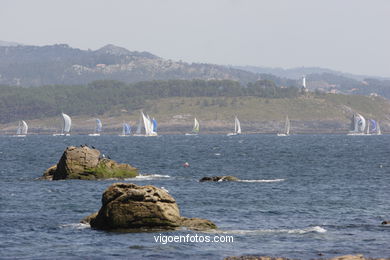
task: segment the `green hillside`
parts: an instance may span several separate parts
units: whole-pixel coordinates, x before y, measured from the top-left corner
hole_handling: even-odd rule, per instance
[[[73,123],[73,132],[85,133],[94,130],[94,118],[98,117],[102,120],[105,133],[116,133],[120,131],[122,122],[130,122],[133,128],[138,124],[141,109],[158,120],[160,133],[182,133],[191,130],[194,116],[199,119],[203,133],[225,132],[232,129],[234,116],[238,116],[242,124],[243,131],[250,133],[274,133],[281,129],[287,114],[292,122],[292,130],[296,133],[342,133],[348,131],[350,119],[354,113],[359,113],[368,118],[379,120],[383,131],[390,131],[390,102],[383,97],[316,93],[303,93],[295,87],[278,87],[273,81],[263,80],[243,85],[234,81],[172,80],[170,81],[158,81],[129,84],[113,81],[101,81],[85,86],[51,86],[32,88],[2,87],[0,93],[0,125],[2,133],[13,133],[19,119],[28,121],[32,133],[48,133],[60,130],[62,121],[59,115],[63,112],[71,115]]]
[[[353,112],[358,112],[368,118],[379,120],[382,128],[385,132],[390,130],[390,104],[386,99],[360,96],[349,96],[328,94],[323,96],[276,99],[272,99],[253,97],[196,97],[166,98],[146,100],[142,110],[159,121],[159,133],[182,133],[190,131],[193,123],[193,118],[197,117],[200,122],[203,133],[223,133],[232,129],[235,115],[239,117],[244,132],[251,133],[273,133],[281,130],[286,114],[292,120],[292,131],[296,133],[343,133],[349,130],[350,120]],[[130,111],[117,108],[98,116],[103,120],[104,133],[120,133],[122,122],[130,122],[134,130],[138,123],[140,114],[139,109]],[[28,121],[32,133],[50,133],[59,131],[62,119],[58,116],[32,120]],[[71,115],[73,122],[73,132],[84,133],[91,132],[94,128],[94,115]],[[16,121],[1,125],[3,133],[12,133],[16,126]]]

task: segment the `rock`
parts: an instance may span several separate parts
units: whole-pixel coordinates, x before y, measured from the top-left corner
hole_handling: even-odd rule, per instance
[[[54,180],[69,179],[75,179],[90,180],[112,178],[131,178],[138,175],[137,169],[127,164],[120,164],[110,159],[100,157],[100,151],[86,146],[77,147],[71,146],[67,147],[59,161],[58,164],[51,167],[44,172],[42,179]]]
[[[390,223],[390,221],[384,221],[380,224],[385,225],[389,225]]]
[[[216,229],[217,227],[214,223],[210,221],[205,219],[195,218],[188,218],[182,217],[181,222],[181,226],[186,227],[189,229],[194,230],[205,230]]]
[[[210,177],[204,177],[198,181],[202,182],[211,181],[215,182],[228,181],[238,181],[240,180],[236,177],[232,176],[214,176]]]
[[[196,230],[204,230],[216,228],[215,224],[207,220],[195,218],[185,218],[180,216],[179,209],[174,198],[165,191],[152,185],[143,186],[127,183],[116,183],[107,188],[102,197],[102,208],[96,213],[83,219],[81,223],[90,223],[92,228],[103,230],[140,231],[163,230],[173,230],[180,227],[185,227]]]
[[[90,224],[91,220],[95,218],[96,218],[97,214],[97,212],[94,213],[84,218],[79,222],[85,224]]]

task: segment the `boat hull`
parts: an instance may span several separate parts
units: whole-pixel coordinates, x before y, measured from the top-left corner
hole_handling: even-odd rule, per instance
[[[349,136],[363,136],[368,134],[362,133],[355,133],[351,132],[346,134]]]

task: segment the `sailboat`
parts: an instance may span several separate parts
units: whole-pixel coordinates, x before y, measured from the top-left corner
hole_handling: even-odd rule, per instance
[[[235,128],[233,133],[228,133],[227,136],[232,136],[241,134],[241,129],[240,122],[237,117],[236,115],[235,120]]]
[[[157,136],[157,122],[154,118],[152,119],[148,116],[150,115],[145,115],[141,110],[141,117],[144,125],[145,133],[146,134],[142,135],[137,133],[136,136]]]
[[[287,115],[286,118],[284,132],[276,134],[278,135],[276,136],[289,136],[290,130],[290,121]]]
[[[153,118],[152,121],[152,132],[156,133],[157,136],[157,122],[155,118]]]
[[[370,128],[370,124],[372,124],[372,121],[370,120],[367,121],[367,127],[365,136],[366,135],[368,135],[366,136],[371,135]]]
[[[366,122],[365,118],[361,115],[357,113],[358,114],[354,114],[352,118],[352,123],[351,125],[353,129],[346,135],[365,135],[364,131],[366,127]]]
[[[71,123],[71,119],[69,115],[62,113],[63,122],[63,126],[60,134],[53,134],[53,136],[70,136]]]
[[[15,137],[26,137],[28,131],[28,127],[27,123],[23,120],[21,121],[19,121],[19,123],[16,133],[17,134],[13,136]]]
[[[199,133],[199,123],[197,119],[195,117],[194,119],[194,125],[191,133],[186,133],[185,135],[191,136],[192,135],[198,135]]]
[[[143,118],[142,114],[143,114],[141,110],[141,112],[139,122],[137,126],[137,129],[134,135],[132,136],[145,136],[141,133],[142,129],[142,124]]]
[[[377,122],[377,133],[375,134],[379,135],[382,135],[380,127],[379,122]]]
[[[370,119],[368,124],[367,131],[367,135],[382,135],[379,123],[376,121],[372,119]],[[372,127],[371,130],[369,127],[371,123]]]
[[[102,131],[102,124],[101,120],[97,118],[96,121],[96,123],[95,132],[91,134],[87,134],[90,136],[100,136],[100,132]]]
[[[123,123],[122,128],[122,134],[118,135],[123,137],[127,136],[130,136],[131,134],[131,126],[129,124],[125,123]]]

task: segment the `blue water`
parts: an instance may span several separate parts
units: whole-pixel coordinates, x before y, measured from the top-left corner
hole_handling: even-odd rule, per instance
[[[231,137],[206,135],[202,136],[162,136],[157,138],[104,136],[100,137],[74,136],[69,137],[31,136],[24,138],[0,137],[0,258],[52,259],[69,257],[155,259],[221,259],[225,256],[251,254],[281,256],[309,259],[322,253],[324,257],[360,253],[373,257],[390,256],[390,228],[379,224],[385,219],[390,219],[390,136],[359,136],[309,135],[282,137],[266,135],[246,135]],[[45,169],[57,162],[66,146],[86,144],[95,146],[114,160],[131,164],[139,168],[142,174],[154,174],[153,178],[126,180],[141,185],[149,184],[166,188],[177,201],[183,216],[206,218],[216,223],[221,230],[215,234],[186,231],[147,233],[114,233],[92,230],[87,226],[78,224],[81,218],[100,209],[102,192],[115,180],[93,181],[37,181]],[[205,243],[163,244],[155,243],[154,236],[160,235],[233,235],[234,243]],[[232,175],[244,180],[270,180],[275,182],[238,182],[198,183],[201,176]],[[187,169],[181,165],[188,161],[191,166]]]

